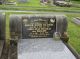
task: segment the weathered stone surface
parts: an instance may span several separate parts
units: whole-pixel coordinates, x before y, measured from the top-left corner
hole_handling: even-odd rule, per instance
[[[8,50],[8,46],[6,46],[5,42],[4,45],[1,57],[0,59],[8,59],[8,55],[9,51]]]
[[[18,55],[17,57],[17,42],[13,40],[11,40],[10,43],[8,56],[8,59],[17,59]]]
[[[0,40],[0,59],[1,57],[4,44],[4,40]]]
[[[75,18],[71,21],[74,23],[80,26],[80,18]]]
[[[5,39],[5,14],[4,16],[1,12],[0,17],[0,40],[3,39]]]
[[[39,15],[34,15],[36,16],[32,15],[11,15],[10,18],[10,30],[11,38],[14,39],[16,39],[14,38],[18,36],[18,39],[20,37],[21,38],[25,38],[23,39],[28,38],[37,38],[40,37],[38,38],[43,37],[53,37],[53,34],[56,28],[55,27],[55,20],[54,16],[51,16],[47,15],[49,16],[43,15],[45,16]]]
[[[0,2],[0,5],[2,5],[2,2]]]
[[[40,39],[42,38],[39,38],[35,39],[22,39],[24,40],[20,39],[18,42],[18,51],[17,49],[18,53],[18,59],[77,59],[75,57],[70,51],[64,44],[61,40],[56,41],[55,39],[51,38],[44,38]]]
[[[0,0],[0,5],[2,5],[5,1],[6,0]]]
[[[17,39],[21,38],[21,34],[22,28],[21,29],[22,26],[21,19],[18,17],[14,15],[15,16],[10,16],[10,34],[12,39]]]

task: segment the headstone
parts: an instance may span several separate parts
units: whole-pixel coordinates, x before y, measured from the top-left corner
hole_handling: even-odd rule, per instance
[[[10,1],[11,2],[7,2],[6,5],[16,5],[16,2]]]
[[[56,28],[55,29],[56,26],[55,21],[55,17],[53,16],[46,16],[42,15],[44,16],[38,15],[39,16],[35,15],[37,16],[31,15],[32,16],[23,15],[25,16],[19,15],[14,16],[16,17],[12,16],[10,18],[10,32],[11,30],[10,34],[11,32],[11,36],[13,39],[15,35],[17,38],[17,36],[21,37],[19,36],[21,33],[22,38],[26,39],[27,38],[38,38],[49,37],[53,37],[53,34]],[[21,26],[21,24],[22,24],[22,25]],[[18,34],[19,34],[19,35],[18,36]]]
[[[10,30],[11,38],[16,39],[20,38],[19,39],[36,38],[49,38],[53,37],[53,35],[55,31],[57,34],[55,35],[54,36],[58,36],[56,35],[58,34],[59,38],[60,36],[61,35],[65,32],[67,31],[67,21],[66,17],[62,15],[63,16],[56,15],[58,16],[52,15],[48,16],[50,15],[44,15],[46,14],[42,15],[35,15],[37,14],[33,15],[26,15],[22,14],[24,15],[11,15],[10,18]]]
[[[71,21],[74,23],[80,26],[80,18],[75,18]]]
[[[48,1],[49,0],[41,0],[42,3],[44,3]]]
[[[1,5],[7,0],[0,0],[0,5]]]
[[[2,2],[0,0],[0,5],[2,5]]]
[[[70,2],[66,2],[66,0],[53,0],[53,3],[57,6],[68,7],[72,6],[72,3]]]

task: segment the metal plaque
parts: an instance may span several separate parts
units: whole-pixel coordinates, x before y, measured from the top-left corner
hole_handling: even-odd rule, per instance
[[[55,30],[56,25],[55,24],[55,18],[53,17],[54,18],[48,17],[44,17],[36,16],[38,17],[33,16],[31,17],[22,17],[22,37],[23,39],[30,38],[42,38],[53,37],[53,34]]]

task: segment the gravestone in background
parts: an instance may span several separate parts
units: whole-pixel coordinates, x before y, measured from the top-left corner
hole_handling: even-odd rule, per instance
[[[53,4],[57,5],[55,6],[67,7],[71,7],[72,5],[72,3],[70,2],[65,1],[67,0],[53,0]]]
[[[78,17],[73,19],[72,18],[72,22],[75,24],[80,26],[80,18]]]
[[[55,1],[66,1],[64,0],[52,0]]]
[[[49,1],[47,0],[41,0],[41,2],[44,2],[42,3]]]
[[[0,5],[4,3],[5,0],[0,0]]]
[[[1,0],[0,2],[0,6],[2,4]]]
[[[4,0],[0,0],[0,5],[2,5]]]

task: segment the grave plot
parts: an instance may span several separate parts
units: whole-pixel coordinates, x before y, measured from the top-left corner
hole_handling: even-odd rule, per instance
[[[52,58],[57,59],[75,59],[77,58],[69,49],[63,42],[67,42],[65,40],[66,37],[64,37],[64,41],[63,41],[59,38],[60,36],[57,37],[57,33],[54,38],[54,36],[53,36],[55,32],[59,33],[60,31],[60,35],[62,32],[62,35],[65,30],[66,32],[67,27],[66,23],[64,26],[61,24],[65,24],[63,23],[65,20],[65,22],[67,21],[65,17],[65,16],[48,15],[38,15],[40,14],[36,15],[38,14],[30,15],[24,15],[26,14],[21,15],[17,15],[13,14],[14,15],[10,15],[10,32],[11,38],[10,43],[9,58],[12,59],[27,59],[25,58],[30,59],[54,59]],[[63,26],[61,28],[59,25],[59,24]],[[59,29],[61,30],[57,30],[57,28]],[[64,30],[61,29],[65,28],[64,29]],[[58,22],[59,21],[60,21],[62,22]],[[55,39],[56,38],[58,39]]]
[[[68,7],[72,6],[72,3],[71,2],[67,2],[64,0],[53,0],[53,3],[57,6]]]
[[[19,40],[18,45],[18,59],[27,59],[25,58],[30,59],[54,59],[52,58],[57,59],[72,59],[70,58],[75,59],[77,59],[75,57],[70,51],[64,44],[64,43],[61,42],[63,41],[55,41],[55,39],[51,38],[41,38],[43,39],[38,38],[36,39],[27,39]],[[26,47],[26,45],[27,45],[27,46]]]

